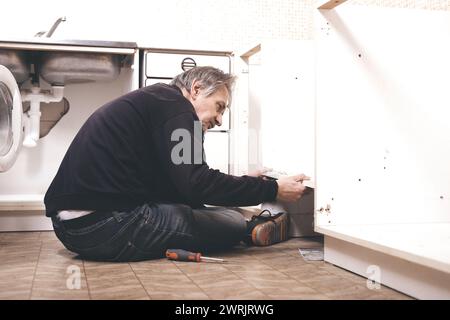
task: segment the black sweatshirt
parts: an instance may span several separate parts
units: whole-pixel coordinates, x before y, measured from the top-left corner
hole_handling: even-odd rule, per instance
[[[194,152],[194,122],[199,120],[192,105],[183,95],[179,87],[162,84],[158,84],[133,91],[101,107],[92,114],[79,131],[72,142],[45,196],[46,216],[52,216],[59,210],[128,210],[146,202],[184,203],[193,207],[200,207],[204,204],[222,206],[237,206],[256,205],[265,201],[273,201],[276,197],[278,187],[276,182],[248,176],[239,177],[225,174],[208,167],[205,161],[175,164],[171,159],[172,153],[180,146],[181,138],[173,140],[172,133],[177,129],[187,129],[192,137],[189,141]],[[202,152],[202,140],[199,147]]]

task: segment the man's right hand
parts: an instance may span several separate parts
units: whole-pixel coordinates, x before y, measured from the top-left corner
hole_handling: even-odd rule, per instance
[[[293,202],[299,200],[306,188],[302,183],[305,180],[310,180],[310,177],[303,175],[305,174],[299,174],[301,175],[289,176],[280,178],[277,180],[278,186],[277,200],[288,202]]]

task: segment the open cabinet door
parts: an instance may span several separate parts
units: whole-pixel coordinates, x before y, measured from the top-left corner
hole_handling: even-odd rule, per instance
[[[7,171],[14,163],[20,150],[22,144],[23,132],[22,120],[23,112],[21,97],[19,89],[15,79],[11,72],[7,68],[0,64],[0,172]]]

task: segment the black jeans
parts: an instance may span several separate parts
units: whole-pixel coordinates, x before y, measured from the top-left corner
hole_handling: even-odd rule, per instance
[[[78,254],[85,259],[103,261],[137,261],[164,257],[166,249],[183,249],[204,252],[229,248],[243,240],[246,235],[246,221],[240,212],[220,207],[211,207],[199,209],[193,209],[189,206],[178,204],[145,204],[127,212],[95,212],[78,218],[67,220],[60,220],[56,216],[52,217],[53,226],[57,237],[65,246],[69,250]]]

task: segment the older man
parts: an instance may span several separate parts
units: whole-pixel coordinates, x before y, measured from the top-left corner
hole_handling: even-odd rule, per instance
[[[203,205],[226,206],[245,206],[278,199],[289,201],[297,200],[305,190],[302,181],[308,177],[300,175],[274,181],[252,176],[239,177],[225,174],[208,167],[203,156],[203,134],[209,129],[222,124],[222,116],[230,101],[234,77],[212,67],[196,67],[177,76],[170,85],[158,84],[136,90],[108,103],[94,112],[82,127],[71,144],[45,196],[46,216],[51,217],[56,235],[67,248],[87,259],[110,261],[133,261],[163,257],[165,249],[172,248],[202,251],[230,247],[242,240],[248,240],[257,245],[268,245],[287,239],[288,219],[286,213],[272,216],[260,215],[247,222],[239,212],[222,207],[207,207]]]

